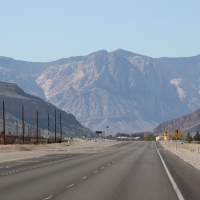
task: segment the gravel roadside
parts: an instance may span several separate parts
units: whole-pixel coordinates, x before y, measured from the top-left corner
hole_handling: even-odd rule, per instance
[[[200,144],[186,143],[178,141],[177,144],[177,149],[176,146],[176,141],[169,142],[167,141],[159,141],[163,146],[164,148],[172,153],[192,166],[199,170],[200,170],[200,155],[198,151],[200,151]]]
[[[112,150],[112,145],[118,144],[119,142],[111,140],[88,140],[90,141],[83,140],[79,140],[77,139],[70,143],[57,143],[51,144],[45,145],[47,144],[33,145],[0,145],[0,163],[3,162],[7,162],[15,160],[25,159],[29,158],[38,157],[51,154],[64,154],[62,153],[71,154],[82,153],[87,154],[102,152]]]

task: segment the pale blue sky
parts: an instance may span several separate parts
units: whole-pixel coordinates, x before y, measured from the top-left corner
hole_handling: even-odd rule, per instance
[[[99,50],[104,49],[110,52],[119,48],[156,58],[159,57],[179,57],[192,56],[200,54],[200,0],[99,0],[0,0],[0,56],[5,56],[20,60],[45,62],[46,61],[51,61],[72,56],[77,56],[86,55]]]

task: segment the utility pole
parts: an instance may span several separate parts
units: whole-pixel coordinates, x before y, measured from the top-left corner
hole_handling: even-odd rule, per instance
[[[6,140],[5,133],[5,113],[4,100],[3,103],[3,127],[4,141],[4,146],[6,143],[5,138]]]
[[[49,112],[48,114],[48,137],[49,135]],[[49,142],[49,136],[48,138],[48,144]]]
[[[22,106],[22,141],[24,145],[24,106]]]
[[[61,111],[60,114],[60,135],[62,141],[62,131],[61,118]]]
[[[108,130],[109,126],[107,126],[107,139],[108,137]]]
[[[55,144],[56,142],[56,108],[55,110]]]
[[[36,118],[37,118],[36,122],[37,126],[36,128],[37,138],[37,145],[38,143],[38,110],[36,113]]]

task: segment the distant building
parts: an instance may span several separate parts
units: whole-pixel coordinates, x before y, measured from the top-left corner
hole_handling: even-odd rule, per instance
[[[186,133],[178,130],[179,129],[174,130],[176,131],[170,132],[167,131],[162,134],[160,134],[160,135],[156,137],[156,141],[162,140],[167,141],[173,140],[174,139],[185,140],[186,136]]]
[[[160,135],[156,137],[156,141],[159,141],[164,140],[164,135],[160,134]]]

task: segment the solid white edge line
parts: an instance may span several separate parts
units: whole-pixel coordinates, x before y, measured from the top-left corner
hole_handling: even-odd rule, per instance
[[[170,181],[171,181],[171,183],[177,195],[179,200],[184,200],[184,199],[179,189],[170,173],[161,155],[159,151],[158,150],[156,143],[155,141],[155,146],[157,151],[159,155],[163,165]]]

